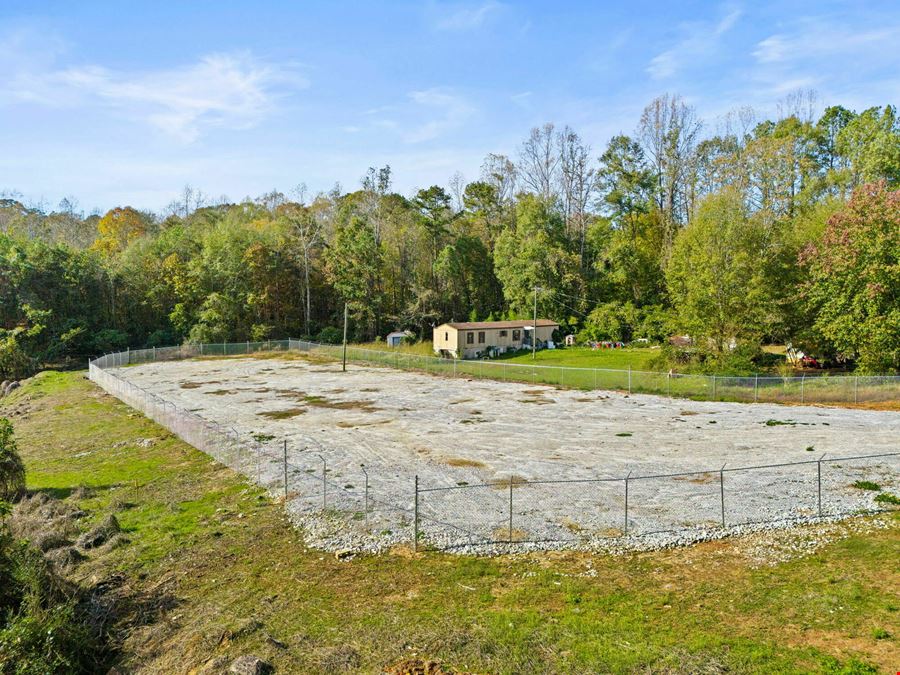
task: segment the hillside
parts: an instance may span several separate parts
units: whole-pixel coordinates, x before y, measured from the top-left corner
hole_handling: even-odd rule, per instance
[[[122,669],[151,673],[220,672],[239,655],[256,654],[274,665],[278,672],[376,671],[404,661],[433,660],[448,668],[477,672],[896,672],[900,630],[900,575],[895,556],[900,544],[900,517],[897,513],[841,525],[823,525],[664,552],[615,557],[568,553],[480,559],[399,549],[390,554],[343,560],[304,547],[300,534],[287,523],[277,502],[90,384],[81,373],[44,372],[2,401],[0,413],[13,421],[29,473],[29,487],[86,510],[85,529],[114,512],[127,539],[98,549],[68,573],[73,580],[106,596]]]

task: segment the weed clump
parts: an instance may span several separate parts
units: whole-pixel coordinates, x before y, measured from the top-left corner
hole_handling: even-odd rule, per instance
[[[858,480],[852,484],[852,487],[862,490],[875,491],[880,491],[881,487],[880,485],[871,481],[865,480]]]

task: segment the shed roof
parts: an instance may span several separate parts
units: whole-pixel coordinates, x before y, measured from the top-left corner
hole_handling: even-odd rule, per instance
[[[510,321],[476,322],[452,322],[443,324],[459,330],[494,329],[517,328],[527,328],[532,327],[536,324],[533,320],[512,320]],[[558,327],[559,323],[546,319],[537,319],[537,327]]]

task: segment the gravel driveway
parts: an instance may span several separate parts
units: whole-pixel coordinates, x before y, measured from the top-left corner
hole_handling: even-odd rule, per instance
[[[320,363],[294,358],[253,357],[152,363],[111,370],[118,376],[183,408],[233,429],[242,439],[256,438],[266,454],[245,461],[244,470],[274,490],[283,488],[282,442],[287,441],[292,515],[305,526],[310,542],[330,548],[352,547],[377,548],[411,538],[416,476],[419,482],[419,514],[422,536],[431,544],[475,550],[486,540],[555,541],[564,546],[597,547],[625,534],[625,476],[629,474],[627,534],[661,545],[759,527],[746,524],[770,521],[783,525],[819,514],[819,469],[823,516],[830,517],[874,508],[876,491],[852,487],[856,481],[873,481],[886,492],[900,493],[900,456],[844,461],[840,457],[900,452],[900,413],[831,408],[672,400],[654,396],[568,390],[503,382],[446,378],[374,367]],[[369,477],[369,514],[364,514],[364,465]],[[792,462],[807,464],[748,470],[741,467]],[[323,458],[326,469],[325,512],[322,499]],[[690,475],[648,478],[644,476],[685,473]]]

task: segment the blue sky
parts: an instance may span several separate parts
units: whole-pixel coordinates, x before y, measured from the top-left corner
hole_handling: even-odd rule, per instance
[[[227,2],[48,2],[5,0],[0,7],[0,192],[17,190],[28,201],[53,208],[63,196],[74,196],[84,211],[124,204],[160,210],[188,183],[215,199],[225,195],[234,200],[305,183],[312,193],[338,183],[353,190],[368,167],[391,164],[399,193],[446,182],[457,171],[474,181],[486,152],[513,154],[530,127],[549,121],[573,126],[600,153],[612,134],[633,131],[643,106],[662,92],[678,93],[696,107],[712,131],[721,115],[738,106],[751,105],[760,117],[774,114],[779,101],[796,89],[815,89],[822,104],[840,103],[854,109],[900,102],[900,2],[566,2]]]

